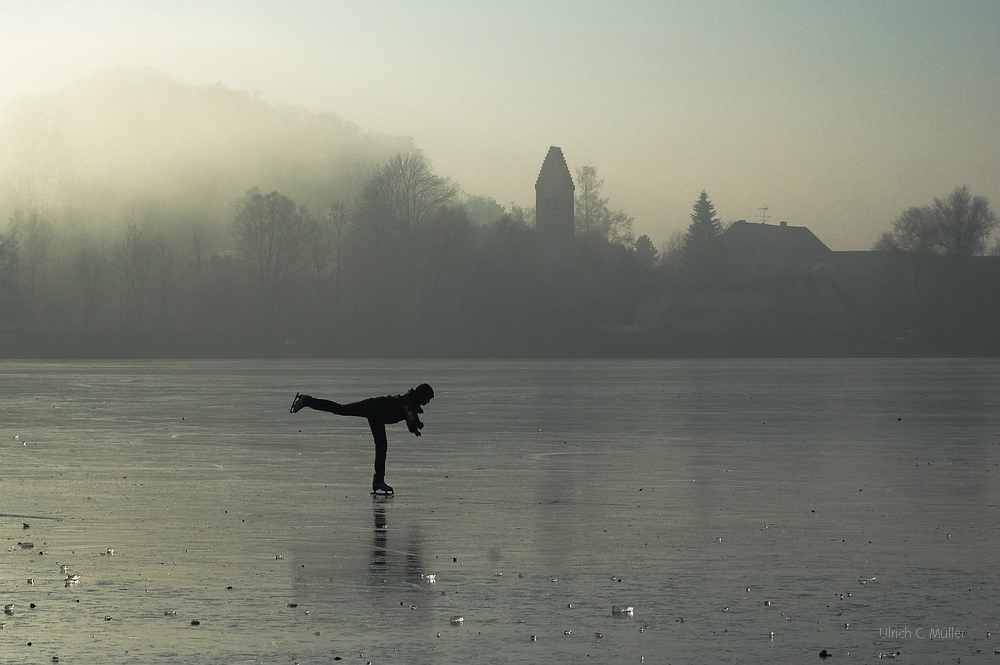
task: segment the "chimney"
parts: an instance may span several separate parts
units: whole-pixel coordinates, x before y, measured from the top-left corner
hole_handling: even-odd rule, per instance
[[[781,221],[780,224],[781,227],[785,227],[787,226],[787,222],[785,221]]]

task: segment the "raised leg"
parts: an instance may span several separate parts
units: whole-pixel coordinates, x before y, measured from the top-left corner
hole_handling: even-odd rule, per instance
[[[316,410],[332,413],[337,415],[370,418],[376,415],[378,407],[378,403],[376,398],[370,398],[357,402],[345,404],[341,404],[331,400],[306,396],[303,396],[305,399],[303,406]]]

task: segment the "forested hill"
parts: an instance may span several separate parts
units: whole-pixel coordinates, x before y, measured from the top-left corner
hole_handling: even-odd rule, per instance
[[[219,85],[189,86],[155,70],[114,69],[94,76],[50,94],[21,100],[0,111],[0,212],[5,220],[16,210],[41,213],[58,225],[60,220],[118,230],[123,212],[141,202],[155,205],[163,222],[187,223],[229,218],[232,202],[254,185],[264,191],[277,190],[312,210],[323,210],[336,200],[353,200],[374,167],[396,152],[413,149],[409,138],[368,133],[336,115],[270,105],[257,95]]]

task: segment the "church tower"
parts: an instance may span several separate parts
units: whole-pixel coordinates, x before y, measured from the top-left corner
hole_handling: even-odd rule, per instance
[[[536,231],[543,244],[562,250],[573,250],[575,229],[574,208],[574,198],[575,186],[570,172],[560,147],[551,146],[543,162],[535,185],[536,193]]]

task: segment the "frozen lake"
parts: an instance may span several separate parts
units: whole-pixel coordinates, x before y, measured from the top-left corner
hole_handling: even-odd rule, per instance
[[[1000,522],[1000,362],[964,360],[725,360],[721,361],[588,361],[3,362],[0,366],[4,413],[0,434],[0,604],[14,603],[13,614],[0,614],[0,662],[79,663],[437,663],[800,663],[828,650],[837,662],[878,662],[880,652],[910,663],[996,663],[1000,646],[998,563]],[[426,380],[437,394],[426,410],[424,436],[415,439],[402,424],[389,427],[388,480],[397,495],[383,499],[369,496],[373,447],[365,421],[307,410],[291,416],[287,409],[296,390],[341,401],[399,392]],[[81,579],[67,586],[61,564]],[[634,606],[632,616],[613,613],[612,606]]]

